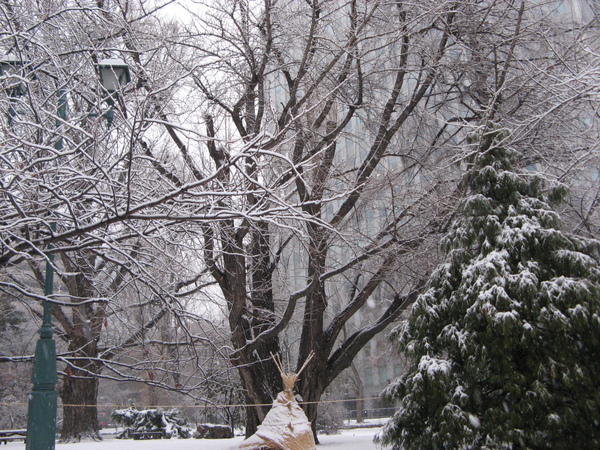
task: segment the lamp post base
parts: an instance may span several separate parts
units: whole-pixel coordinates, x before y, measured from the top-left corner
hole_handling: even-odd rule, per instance
[[[55,389],[42,391],[31,391],[29,398],[29,413],[26,444],[26,450],[54,450],[56,437],[56,416],[58,392]]]
[[[35,361],[32,375],[33,389],[29,396],[26,450],[54,450],[56,438],[56,420],[58,393],[55,389],[57,379],[55,342],[52,338],[52,329],[47,325],[43,325],[40,331],[41,336],[36,345]]]

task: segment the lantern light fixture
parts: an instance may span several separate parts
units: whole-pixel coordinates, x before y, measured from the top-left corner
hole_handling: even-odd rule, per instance
[[[131,81],[131,77],[129,67],[122,59],[116,58],[108,58],[100,61],[97,65],[97,69],[103,89],[111,95],[119,90],[124,85]]]
[[[22,77],[23,75],[23,70],[26,65],[20,58],[12,54],[8,54],[0,59],[0,76],[8,78],[14,77],[17,79],[5,89],[9,96],[13,98],[23,96],[27,91],[26,85]]]

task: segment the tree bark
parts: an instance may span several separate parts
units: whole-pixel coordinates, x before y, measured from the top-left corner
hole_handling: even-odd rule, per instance
[[[279,338],[275,336],[264,339],[256,339],[260,333],[271,328],[275,322],[272,289],[272,274],[268,238],[268,224],[259,223],[251,234],[250,254],[248,258],[243,243],[246,232],[243,227],[235,227],[231,221],[220,230],[220,238],[223,245],[222,264],[220,268],[213,254],[215,233],[209,227],[205,227],[205,257],[211,268],[212,273],[219,285],[227,302],[231,337],[234,351],[230,356],[231,363],[238,371],[245,392],[246,406],[246,437],[251,436],[263,420],[278,392],[282,391],[282,381],[278,370],[271,356],[280,353]]]
[[[352,373],[352,382],[354,383],[356,390],[356,417],[357,423],[364,423],[364,403],[363,399],[364,395],[364,387],[361,378],[360,374],[354,362],[350,365],[350,369]]]
[[[279,352],[279,345],[277,340],[273,340],[260,346],[257,353],[262,361],[258,362],[254,362],[247,365],[238,366],[238,370],[244,386],[247,405],[246,408],[246,427],[245,436],[247,438],[254,434],[268,412],[271,408],[271,404],[277,395],[283,388],[281,377],[277,369],[270,356],[271,353],[276,354]],[[253,355],[244,355],[244,360],[252,359]]]
[[[316,423],[318,415],[318,403],[323,393],[327,386],[323,381],[323,378],[319,376],[308,376],[308,372],[302,384],[301,394],[303,401],[302,407],[311,425],[316,445],[319,444],[317,433]]]
[[[64,379],[60,394],[63,405],[63,422],[61,434],[61,441],[66,442],[78,442],[84,439],[90,439],[98,441],[102,439],[99,433],[99,428],[97,406],[97,400],[99,380],[95,375],[80,369],[71,367],[67,369],[67,375]]]

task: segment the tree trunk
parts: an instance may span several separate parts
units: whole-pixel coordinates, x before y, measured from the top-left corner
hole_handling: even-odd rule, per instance
[[[357,422],[358,423],[360,424],[364,422],[364,402],[362,399],[362,395],[361,393],[359,398],[358,398],[356,402]]]
[[[304,403],[301,405],[311,425],[315,442],[317,444],[319,444],[316,423],[318,415],[318,403],[325,389],[324,385],[321,382],[320,377],[309,377],[306,373],[306,378],[302,384],[301,395]]]
[[[255,343],[249,348],[248,343],[253,342],[260,333],[272,327],[276,320],[272,289],[272,271],[270,259],[270,248],[268,240],[268,224],[259,222],[251,233],[250,258],[244,256],[243,236],[247,233],[238,230],[230,222],[228,227],[223,230],[221,236],[224,243],[223,266],[225,270],[221,271],[213,266],[213,272],[220,285],[228,304],[231,340],[235,350],[230,357],[232,365],[238,369],[246,400],[246,437],[253,435],[269,410],[274,399],[283,388],[281,376],[271,356],[280,353],[279,337],[275,336]],[[205,235],[208,250],[212,250],[212,234],[208,229]],[[213,263],[210,253],[207,259]]]
[[[89,373],[73,368],[67,368],[67,375],[64,380],[60,395],[63,405],[63,422],[61,434],[61,441],[66,442],[78,442],[82,440],[92,439],[97,441],[102,439],[99,433],[99,428],[97,408],[98,384],[98,378],[90,375]]]
[[[350,366],[353,378],[352,380],[355,386],[356,390],[356,403],[357,423],[364,423],[364,389],[360,374],[354,363],[353,362]]]
[[[273,339],[266,342],[258,348],[254,354],[244,354],[241,359],[249,362],[241,365],[239,360],[238,365],[238,369],[246,395],[246,430],[245,434],[247,438],[254,434],[268,412],[271,408],[271,404],[279,392],[283,390],[283,386],[281,376],[270,355],[279,353],[279,345],[277,339]],[[259,361],[254,360],[257,355],[259,357]]]

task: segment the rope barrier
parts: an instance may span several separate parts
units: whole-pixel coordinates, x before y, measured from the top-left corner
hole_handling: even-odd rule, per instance
[[[159,408],[163,409],[178,408],[204,408],[208,407],[217,408],[228,408],[254,406],[272,406],[272,403],[256,404],[214,404],[207,402],[203,405],[153,405],[145,407],[147,408]],[[363,401],[380,399],[380,397],[367,397],[358,399],[354,398],[350,399],[324,400],[311,402],[306,402],[302,401],[298,402],[300,405],[307,404],[317,404],[340,403],[351,401]],[[132,407],[127,405],[99,404],[62,404],[63,407],[86,407],[109,408],[125,408]],[[29,404],[16,402],[12,403],[6,403],[0,402],[0,407],[9,406],[26,406]],[[134,405],[134,407],[143,407],[138,405]]]

